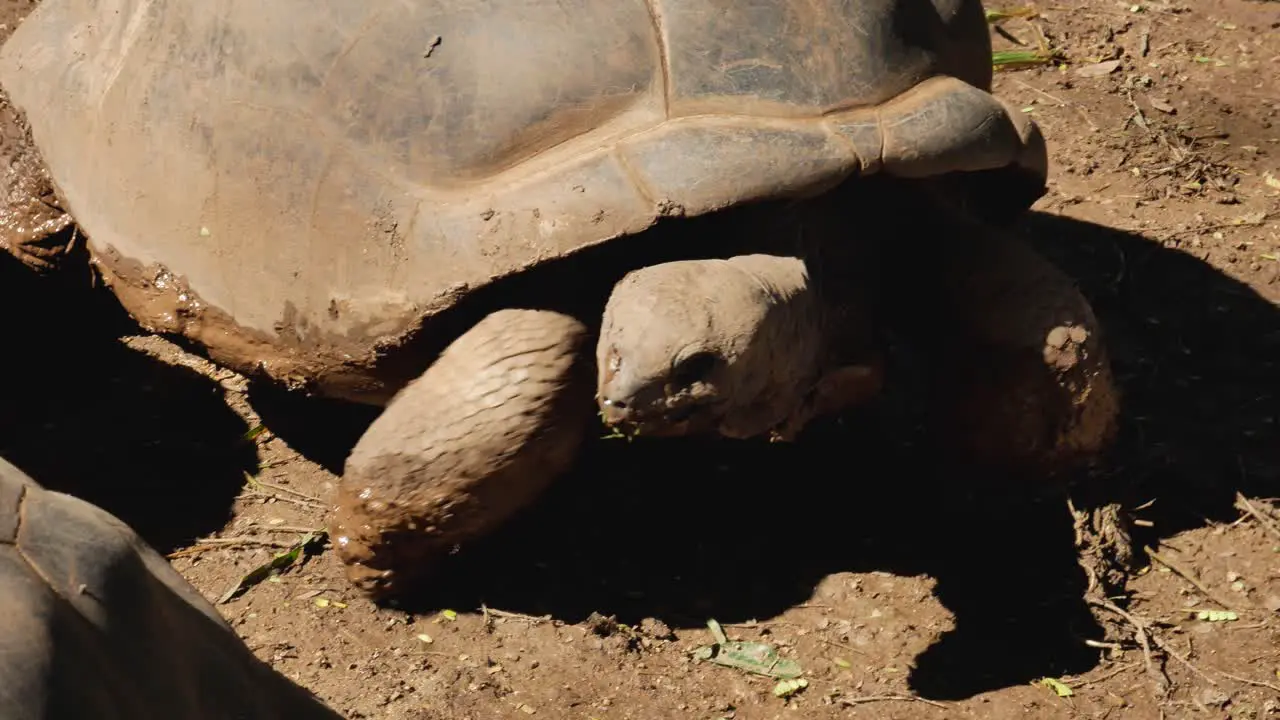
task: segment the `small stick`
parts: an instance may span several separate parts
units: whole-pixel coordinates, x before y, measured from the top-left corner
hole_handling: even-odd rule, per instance
[[[288,496],[258,491],[250,491],[239,496],[244,499],[255,498],[263,498],[296,505],[304,508],[316,510],[322,510],[326,508],[322,503],[315,501],[305,500]]]
[[[299,526],[272,526],[259,523],[254,523],[250,526],[264,532],[284,533],[307,534],[321,532],[321,528],[311,528]]]
[[[248,547],[265,547],[284,548],[291,547],[293,543],[288,543],[261,538],[247,537],[234,537],[230,538],[205,538],[197,539],[194,546],[172,552],[165,557],[171,559],[198,554],[215,549],[241,546]]]
[[[482,614],[507,619],[518,620],[532,624],[538,624],[550,621],[550,616],[544,616],[540,617],[519,613],[495,609],[482,605],[481,610]]]
[[[1180,655],[1159,638],[1153,634],[1152,639],[1157,645],[1169,655],[1181,663],[1193,672],[1211,684],[1217,686],[1219,683],[1192,663],[1188,658]]]
[[[1209,589],[1190,571],[1171,559],[1160,554],[1150,547],[1143,548],[1149,556],[1186,580],[1209,599],[1223,607],[1229,610],[1238,610],[1230,603],[1226,602]]]
[[[1126,95],[1128,102],[1136,113],[1130,118],[1146,131],[1150,133],[1150,128],[1146,120],[1144,113],[1134,100],[1131,92],[1127,92]]]
[[[1069,684],[1077,688],[1084,687],[1103,682],[1130,669],[1137,667],[1138,663],[1126,663],[1115,668],[1111,671],[1095,678],[1070,682]]]
[[[1097,648],[1101,649],[1122,650],[1123,646],[1118,643],[1113,643],[1100,641],[1089,639],[1085,639],[1084,644],[1089,647]]]
[[[1145,624],[1139,621],[1135,617],[1109,601],[1088,599],[1089,603],[1118,615],[1131,624],[1135,630],[1135,635],[1142,649],[1145,667],[1148,672],[1161,690],[1161,694],[1168,694],[1169,680],[1162,670],[1157,670],[1153,661],[1148,637],[1149,631]]]
[[[1265,223],[1259,222],[1222,222],[1176,230],[1166,230],[1168,239],[1199,232],[1210,232],[1223,229],[1237,228],[1260,227]],[[1159,231],[1159,228],[1146,228],[1145,231]]]
[[[1258,520],[1260,524],[1274,535],[1280,538],[1280,529],[1245,497],[1242,493],[1237,492],[1236,496],[1235,507],[1251,515]]]
[[[1267,688],[1280,693],[1280,686],[1271,683],[1260,681],[1256,681],[1219,670],[1213,670],[1223,676],[1230,679],[1253,686]]]
[[[1015,82],[1024,87],[1055,102],[1061,107],[1066,107],[1076,111],[1094,131],[1099,129],[1088,114],[1078,105],[1060,98],[1020,80],[1015,78]]]
[[[901,701],[902,702],[919,702],[947,710],[947,706],[938,702],[910,695],[873,695],[871,696],[849,697],[841,696],[838,700],[839,703],[848,706],[853,706],[867,703]]]
[[[322,501],[318,498],[312,496],[280,485],[276,485],[260,479],[251,478],[251,484],[258,485],[277,492],[281,492],[318,504],[323,505]]]
[[[1056,103],[1060,106],[1065,107],[1071,105],[1067,101],[1055,96],[1019,79],[1015,78],[1014,81],[1021,86],[1046,98]]]

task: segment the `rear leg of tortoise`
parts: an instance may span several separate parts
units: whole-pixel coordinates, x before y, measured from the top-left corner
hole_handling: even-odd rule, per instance
[[[43,159],[31,136],[28,124],[22,112],[10,104],[4,90],[0,87],[0,168],[5,169],[0,174],[0,250],[8,252],[29,268],[44,273],[56,270],[70,250],[76,238],[71,216],[63,210]]]

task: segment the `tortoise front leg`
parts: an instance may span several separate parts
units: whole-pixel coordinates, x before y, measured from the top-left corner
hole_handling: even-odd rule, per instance
[[[331,530],[339,556],[346,565],[348,578],[367,595],[381,599],[398,593],[414,580],[420,579],[456,544],[484,536],[530,503],[572,465],[590,420],[593,389],[587,366],[587,328],[573,317],[549,311],[501,310],[489,315],[452,343],[425,373],[401,390],[361,438],[347,460]]]
[[[902,297],[903,305],[911,307],[910,344],[922,355],[929,375],[930,429],[939,442],[962,459],[1036,478],[1081,466],[1101,455],[1115,437],[1120,404],[1101,328],[1089,304],[1066,275],[1022,241],[955,218],[947,225],[954,235],[936,246],[922,281],[904,282],[902,288],[919,294],[915,304]],[[1076,526],[1078,559],[1088,578],[1087,600],[1097,603],[1122,591],[1131,568],[1133,550],[1125,515],[1117,504],[1104,502],[1088,507],[1070,507]]]
[[[931,262],[938,271],[936,291],[923,327],[920,347],[932,375],[934,424],[945,443],[970,458],[992,465],[1023,469],[1054,469],[1089,460],[1102,451],[1113,437],[1119,408],[1116,388],[1099,324],[1090,306],[1068,277],[1029,247],[1016,239],[972,225],[959,227],[964,236],[948,238]]]
[[[948,268],[947,299],[955,304],[958,363],[942,362],[941,380],[949,398],[941,428],[968,451],[983,460],[1047,472],[1078,467],[1096,458],[1105,450],[1117,432],[1120,401],[1102,330],[1089,304],[1068,277],[1028,245],[998,232],[980,236],[974,254]],[[1089,507],[1069,505],[1075,525],[1078,560],[1087,577],[1086,599],[1095,605],[1124,592],[1134,553],[1127,516],[1117,503],[1104,501]],[[1087,495],[1107,496],[1106,488],[1086,488]]]

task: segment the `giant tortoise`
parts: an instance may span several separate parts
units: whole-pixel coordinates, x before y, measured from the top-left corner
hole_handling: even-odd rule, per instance
[[[160,556],[119,519],[79,499],[45,489],[13,465],[0,458],[0,607],[4,607],[3,650],[0,654],[0,716],[8,720],[167,718],[186,720],[237,718],[248,720],[335,720],[340,716],[256,658],[212,606]]]
[[[950,233],[928,205],[997,219],[1017,216],[1042,194],[1048,167],[1044,142],[1032,120],[991,95],[990,39],[979,0],[489,0],[241,1],[45,0],[0,52],[0,82],[27,119],[60,205],[74,218],[102,278],[144,327],[185,338],[224,366],[308,392],[386,406],[347,458],[333,531],[351,579],[374,596],[395,593],[458,544],[486,533],[526,505],[570,466],[593,421],[593,391],[608,422],[666,433],[794,436],[808,418],[872,396],[882,380],[874,349],[857,337],[873,319],[856,308],[858,279],[876,275],[858,248],[927,242],[950,246],[936,286],[953,317],[944,364],[987,369],[985,388],[1037,437],[984,431],[981,420],[958,422],[970,436],[1024,455],[1098,449],[1113,410],[1105,359],[1088,306],[1067,280],[1024,247],[993,241],[970,253],[974,227]],[[10,177],[10,207],[35,211],[54,230],[60,218]],[[59,244],[27,234],[10,243],[20,256],[56,257]],[[958,392],[956,408],[986,407]],[[593,388],[591,346],[596,335],[598,378]]]

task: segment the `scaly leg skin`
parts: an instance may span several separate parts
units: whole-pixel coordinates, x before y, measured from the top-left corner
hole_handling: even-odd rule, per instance
[[[929,374],[931,424],[942,445],[971,461],[1019,471],[1060,469],[1097,456],[1114,438],[1119,402],[1100,328],[1090,306],[1067,276],[1019,239],[941,212],[908,231],[923,233],[933,247],[927,256],[915,252],[891,262],[897,269],[896,281],[883,284],[894,297],[885,306],[899,317],[894,322],[922,357]],[[924,210],[909,208],[919,218]]]
[[[587,327],[570,316],[548,311],[502,310],[489,315],[452,343],[423,375],[401,390],[358,442],[347,461],[332,529],[338,555],[347,566],[347,577],[368,596],[377,599],[393,597],[424,578],[454,545],[483,536],[528,505],[572,465],[592,417]]]
[[[30,268],[39,272],[48,272],[56,269],[69,250],[74,236],[69,230],[73,220],[61,207],[43,160],[31,137],[25,118],[19,110],[10,105],[6,94],[0,88],[0,249],[11,254]]]
[[[924,288],[928,306],[917,312],[914,343],[925,353],[932,375],[933,430],[963,458],[1036,476],[1086,465],[1105,450],[1116,434],[1119,399],[1099,324],[1089,304],[1066,275],[1020,240],[958,220],[947,227],[964,235],[938,244],[939,254],[929,261],[935,288]],[[1076,523],[1078,556],[1089,580],[1089,600],[1101,600],[1123,589],[1133,553],[1123,512],[1115,504],[1072,510]]]

